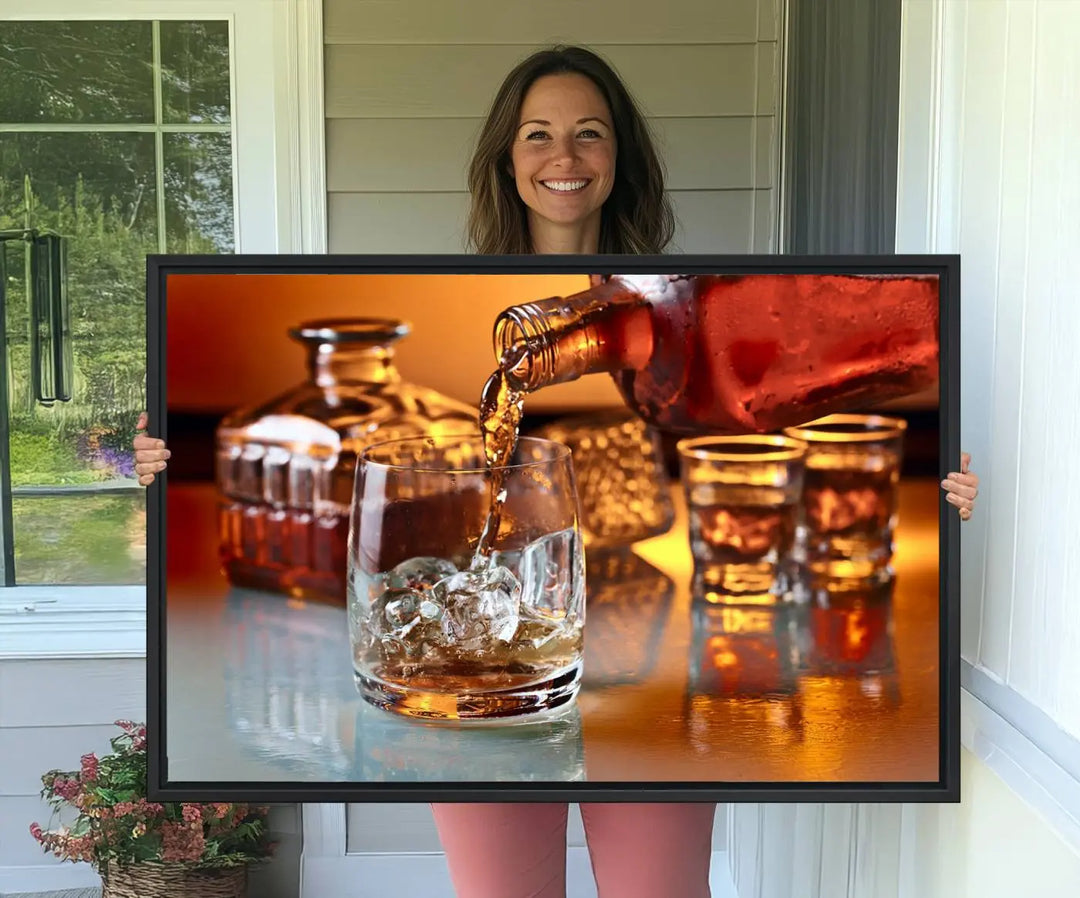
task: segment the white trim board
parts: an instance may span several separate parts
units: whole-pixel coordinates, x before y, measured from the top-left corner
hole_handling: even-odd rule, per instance
[[[289,120],[293,126],[289,130],[290,194],[297,224],[287,246],[279,247],[279,252],[326,254],[328,242],[323,65],[324,61],[323,0],[287,0],[285,26],[289,39],[285,40],[286,64],[282,67],[287,76],[285,92],[289,106]]]
[[[123,586],[46,586],[19,586],[0,589],[0,659],[145,657],[147,592],[145,585]]]
[[[1060,727],[1044,710],[982,669],[965,661],[961,661],[961,685],[964,689],[1032,743],[1058,767],[1080,786],[1080,740]],[[1080,820],[1080,805],[1075,815]]]
[[[1001,695],[995,692],[996,702],[1002,710],[998,711],[983,698],[969,690],[968,684],[974,682],[983,690],[989,679],[965,663],[961,678],[966,681],[961,693],[961,743],[989,767],[1057,833],[1075,851],[1080,854],[1080,781],[1050,755],[1069,743],[1075,746],[1077,742],[1063,732],[1050,739],[1045,732],[1033,732],[1028,728],[1045,729],[1037,721],[1042,712],[1006,687],[997,687],[1010,695],[1007,701],[1001,701]],[[1047,738],[1045,749],[1003,715],[1008,715],[1042,740]]]

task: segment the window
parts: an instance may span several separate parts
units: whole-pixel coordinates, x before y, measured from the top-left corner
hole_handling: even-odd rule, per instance
[[[11,429],[0,442],[0,550],[0,591],[0,657],[141,653],[145,631],[145,492],[132,477],[131,442],[138,413],[145,405],[145,255],[149,252],[323,252],[326,238],[323,145],[321,4],[316,0],[51,0],[0,0],[0,224],[5,293],[0,318],[0,421]],[[70,401],[45,404],[33,398],[23,232],[29,220],[35,230],[66,235],[73,395]]]
[[[145,582],[145,494],[134,478],[131,442],[138,413],[145,405],[145,255],[149,252],[232,252],[234,233],[229,22],[219,21],[39,21],[7,23],[0,38],[0,231],[3,241],[8,390],[6,414],[10,425],[10,537],[15,571],[5,571],[7,583],[131,584]],[[44,403],[34,396],[31,355],[27,234],[56,233],[67,240],[66,267],[72,363],[70,400]]]

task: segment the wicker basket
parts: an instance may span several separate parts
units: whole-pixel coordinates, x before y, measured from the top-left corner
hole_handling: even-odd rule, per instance
[[[124,870],[111,867],[101,871],[103,885],[102,898],[245,898],[247,890],[247,868],[243,866],[218,870],[200,871],[192,870],[187,864],[146,862],[132,865]]]

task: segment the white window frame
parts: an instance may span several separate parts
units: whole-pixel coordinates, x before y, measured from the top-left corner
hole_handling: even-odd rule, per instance
[[[233,135],[233,178],[237,253],[325,253],[327,242],[323,96],[323,33],[321,0],[38,0],[33,5],[21,0],[0,0],[0,21],[153,20],[224,20],[229,22]],[[0,588],[0,659],[75,657],[145,657],[147,586],[74,586],[45,584]]]

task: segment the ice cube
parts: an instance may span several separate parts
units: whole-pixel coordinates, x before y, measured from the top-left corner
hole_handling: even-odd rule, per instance
[[[519,615],[520,625],[516,637],[517,642],[528,645],[535,649],[539,649],[555,638],[562,635],[565,630],[572,629],[572,623],[569,619],[550,616],[541,610],[522,602]]]
[[[401,588],[417,590],[430,589],[439,581],[457,572],[457,568],[453,562],[440,558],[428,556],[419,556],[401,562],[388,574],[387,585],[393,588]]]
[[[447,643],[469,651],[481,651],[493,641],[509,642],[518,628],[521,584],[507,568],[490,565],[479,569],[456,573],[436,584],[432,591],[433,599],[444,608],[441,618],[442,632]]]
[[[419,613],[422,619],[427,620],[438,620],[441,616],[443,612],[442,606],[437,602],[430,598],[426,598],[419,604]]]
[[[438,622],[428,621],[417,615],[401,627],[384,632],[375,638],[381,643],[383,654],[388,656],[403,655],[412,658],[424,657],[437,650],[444,642]]]
[[[396,638],[403,638],[420,618],[419,613],[419,603],[425,594],[403,589],[387,589],[370,603],[366,617],[366,627],[378,637],[388,636]]]
[[[383,594],[384,619],[391,630],[398,630],[410,624],[419,617],[419,608],[421,603],[425,598],[425,594],[409,589],[390,589]]]
[[[522,553],[520,568],[522,587],[522,604],[534,608],[560,613],[572,613],[580,606],[584,575],[582,555],[577,543],[577,536],[572,527],[562,531],[546,535],[526,546]]]

